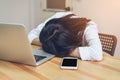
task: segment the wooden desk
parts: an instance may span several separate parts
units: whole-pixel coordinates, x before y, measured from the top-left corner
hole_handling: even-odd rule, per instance
[[[113,57],[108,55],[104,55],[104,59],[102,61],[98,62],[87,61],[83,61],[79,60],[79,68],[76,70],[64,70],[60,69],[61,58],[58,58],[56,57],[42,64],[37,67],[34,67],[21,64],[14,63],[10,62],[0,61],[0,80],[120,80],[120,59],[116,58]],[[32,46],[34,47],[32,48],[38,48],[36,47]]]

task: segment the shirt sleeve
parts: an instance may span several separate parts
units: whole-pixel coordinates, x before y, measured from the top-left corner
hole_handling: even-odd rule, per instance
[[[84,60],[98,60],[96,61],[102,60],[103,56],[102,52],[102,48],[98,33],[97,24],[91,21],[88,23],[88,25],[85,30],[84,35],[85,36],[83,36],[85,41],[86,41],[88,45],[87,46],[79,47],[79,51],[81,59]]]
[[[32,41],[36,38],[38,38],[40,33],[42,29],[48,21],[54,18],[59,18],[69,14],[72,14],[72,12],[57,12],[56,14],[49,18],[43,23],[42,23],[35,28],[29,32],[28,37],[30,43],[32,43]]]
[[[29,32],[28,37],[30,43],[32,43],[32,41],[36,38],[38,38],[41,31],[44,25],[44,23],[43,23],[39,25],[35,28]]]

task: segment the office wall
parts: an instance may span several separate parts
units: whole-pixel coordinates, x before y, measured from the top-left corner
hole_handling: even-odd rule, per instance
[[[28,32],[34,27],[40,23],[40,0],[0,0],[0,22],[15,23],[20,23],[25,25]]]
[[[74,5],[73,9],[76,14],[83,17],[87,17],[91,19],[97,23],[98,25],[99,31],[104,33],[113,34],[117,36],[118,40],[117,47],[115,52],[115,56],[120,57],[120,0],[76,0],[74,1]]]
[[[58,5],[58,9],[56,8],[57,9],[51,8],[52,9],[48,8],[47,7],[47,0],[40,0],[40,22],[42,23],[43,22],[51,16],[55,14],[57,12],[65,11],[59,8],[61,6],[61,5],[59,7]],[[66,7],[70,7],[70,10],[73,10],[73,2],[72,1],[74,0],[65,0],[65,4]],[[52,1],[55,1],[53,0],[50,1],[52,2],[48,1],[49,3],[54,5]],[[61,4],[62,4],[63,1],[64,3],[64,0],[62,0],[62,1]],[[55,6],[57,6],[56,4]],[[64,5],[62,5],[62,6],[63,6]],[[52,7],[53,7],[53,6],[52,5]]]

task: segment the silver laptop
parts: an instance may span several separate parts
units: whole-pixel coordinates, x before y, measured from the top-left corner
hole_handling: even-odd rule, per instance
[[[55,55],[50,54],[45,52],[41,50],[33,50],[31,45],[30,45],[26,31],[24,25],[16,24],[8,24],[0,23],[0,60],[10,61],[20,63],[31,65],[34,65],[35,66],[40,64],[46,61],[47,61],[55,56]]]

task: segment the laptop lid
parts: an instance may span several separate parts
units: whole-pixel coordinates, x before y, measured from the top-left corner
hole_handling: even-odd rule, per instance
[[[26,33],[24,25],[18,24],[8,24],[0,23],[0,59],[3,60],[15,62],[20,63],[31,65],[38,65],[44,62],[53,57],[55,56],[50,54],[49,54],[43,51],[35,51],[35,50],[33,51],[28,39],[27,33]],[[33,52],[38,52],[34,54],[36,54],[40,56],[46,56],[46,58],[44,58],[41,60],[37,62],[36,62]]]

